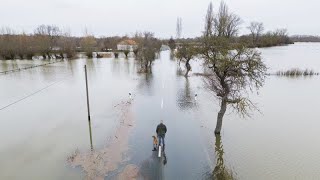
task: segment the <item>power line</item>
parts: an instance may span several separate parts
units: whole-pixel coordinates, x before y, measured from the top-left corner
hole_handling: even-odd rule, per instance
[[[26,99],[38,93],[39,93],[44,90],[52,86],[65,80],[67,77],[63,78],[62,80],[54,82],[34,92],[22,98],[7,105],[0,108],[0,111],[5,109],[13,105]]]

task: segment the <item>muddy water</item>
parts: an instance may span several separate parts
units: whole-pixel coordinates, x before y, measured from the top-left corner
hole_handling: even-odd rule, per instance
[[[138,173],[140,178],[151,179],[204,179],[215,170],[225,169],[239,179],[319,179],[320,145],[315,139],[320,135],[320,126],[317,108],[320,104],[320,77],[290,78],[269,76],[259,94],[251,94],[252,99],[259,105],[261,113],[253,113],[251,118],[241,119],[229,110],[224,120],[222,138],[216,139],[213,133],[219,103],[203,87],[201,77],[192,75],[187,79],[180,75],[181,71],[170,58],[170,53],[165,50],[153,65],[152,74],[136,74],[138,66],[133,59],[78,59],[0,76],[0,108],[31,95],[33,95],[0,111],[0,130],[1,144],[0,179],[83,179],[88,176],[81,166],[74,168],[66,161],[76,150],[83,154],[88,153],[90,148],[87,119],[83,65],[88,64],[89,87],[91,104],[93,143],[94,149],[98,152],[111,151],[103,148],[111,146],[115,135],[121,126],[118,104],[128,100],[129,91],[134,95],[134,102],[129,108],[134,122],[130,128],[129,138],[123,138],[127,143],[126,152],[122,153],[122,160],[116,162],[116,170],[107,173],[105,179],[125,179],[126,174]],[[299,43],[289,46],[260,49],[271,73],[276,71],[293,67],[311,68],[320,72],[320,44]],[[155,133],[156,126],[162,118],[169,129],[166,138],[166,148],[167,164],[163,165],[162,161],[152,151],[152,137]],[[42,63],[38,61],[0,61],[0,70]],[[193,62],[193,73],[202,72],[201,62]],[[194,95],[199,94],[196,101]]]

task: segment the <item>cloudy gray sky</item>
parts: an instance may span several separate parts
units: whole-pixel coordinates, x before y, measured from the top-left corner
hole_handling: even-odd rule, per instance
[[[98,36],[102,35],[106,36],[131,34],[136,31],[144,31],[146,30],[154,32],[157,37],[166,37],[175,36],[176,20],[178,16],[182,18],[183,29],[182,34],[185,37],[199,36],[204,26],[204,17],[210,0],[89,0],[0,0],[0,26],[8,26],[20,31],[32,32],[37,25],[44,24],[54,24],[66,29],[70,29],[73,35],[82,35],[85,27],[92,33]],[[240,16],[243,21],[241,33],[246,33],[245,27],[252,21],[259,21],[264,23],[266,30],[272,30],[278,28],[287,28],[290,34],[303,34],[320,35],[320,23],[317,22],[317,18],[320,17],[320,0],[225,0],[231,10]],[[218,9],[220,0],[213,0],[214,10]]]

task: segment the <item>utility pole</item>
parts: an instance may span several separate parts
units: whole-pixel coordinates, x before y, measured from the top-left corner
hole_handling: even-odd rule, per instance
[[[90,140],[91,150],[93,150],[92,138],[91,123],[90,112],[89,97],[88,86],[87,73],[87,69],[86,65],[84,66],[85,72],[85,76],[86,86],[86,90],[87,104],[88,120],[89,126]]]

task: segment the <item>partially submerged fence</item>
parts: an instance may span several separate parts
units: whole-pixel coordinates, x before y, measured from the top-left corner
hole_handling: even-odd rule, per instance
[[[19,72],[20,71],[34,68],[48,65],[64,61],[65,60],[57,60],[57,61],[45,63],[36,65],[33,65],[25,67],[18,68],[4,71],[0,71],[0,74],[6,74],[15,72]]]

